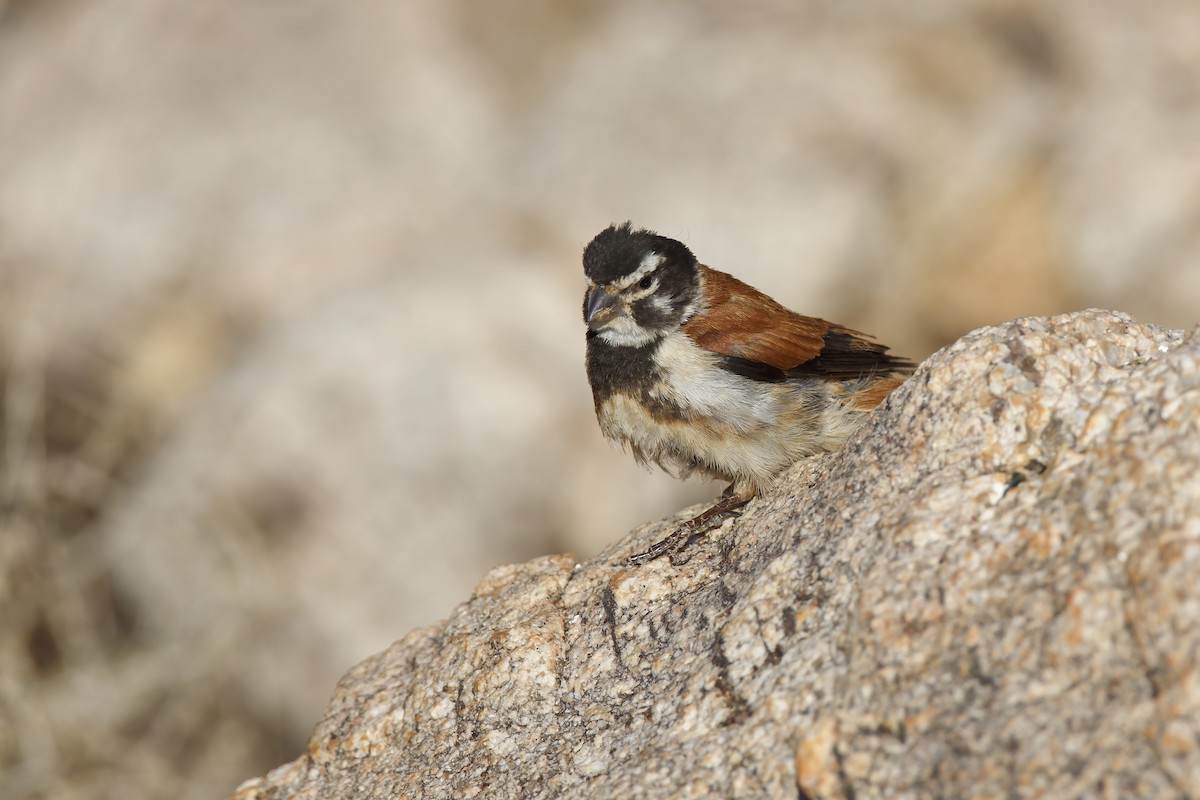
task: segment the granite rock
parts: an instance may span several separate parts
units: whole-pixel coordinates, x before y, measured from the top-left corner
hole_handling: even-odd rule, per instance
[[[136,0],[0,1],[0,605],[0,794],[7,800],[207,800],[299,753],[337,676],[408,629],[447,615],[492,565],[568,550],[587,560],[633,526],[709,497],[721,487],[645,473],[598,434],[582,368],[580,249],[603,225],[626,219],[661,230],[790,307],[873,333],[904,355],[920,359],[981,324],[1090,306],[1119,306],[1145,322],[1190,327],[1200,295],[1200,3],[979,0],[960,2],[555,2]]]
[[[400,797],[802,797],[1179,797],[1200,795],[1200,334],[1146,326],[1121,313],[1093,310],[1053,317],[1023,319],[973,332],[930,358],[841,452],[795,465],[772,492],[693,546],[686,565],[662,560],[632,569],[623,561],[679,520],[646,525],[586,564],[562,554],[493,570],[446,621],[419,629],[346,673],[302,757],[240,787],[235,798]]]

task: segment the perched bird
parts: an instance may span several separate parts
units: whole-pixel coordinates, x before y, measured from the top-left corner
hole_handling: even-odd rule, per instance
[[[696,472],[732,483],[719,502],[646,551],[630,557],[635,564],[681,550],[689,540],[731,514],[769,486],[784,469],[803,458],[837,449],[865,418],[912,371],[913,365],[866,335],[820,319],[798,315],[747,284],[700,263],[682,242],[625,224],[604,229],[584,248],[583,263],[587,283],[582,312],[588,327],[586,367],[600,429],[611,442],[629,449],[641,464],[653,463],[680,478]]]

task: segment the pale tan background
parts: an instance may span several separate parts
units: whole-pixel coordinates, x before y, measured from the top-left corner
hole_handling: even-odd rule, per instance
[[[643,473],[599,439],[582,370],[580,247],[602,226],[625,218],[683,239],[708,263],[734,272],[797,309],[863,328],[918,359],[977,325],[1098,304],[1175,327],[1195,324],[1200,293],[1200,5],[1193,1],[617,2],[418,0],[0,0],[0,795],[6,798],[210,798],[298,752],[340,672],[411,628],[445,614],[490,566],[554,550],[589,556],[637,524],[720,490]]]

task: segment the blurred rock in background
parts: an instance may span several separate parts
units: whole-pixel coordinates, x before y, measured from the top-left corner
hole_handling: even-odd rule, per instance
[[[864,329],[917,359],[981,324],[1090,306],[1120,307],[1143,321],[1182,327],[1196,323],[1200,274],[1200,6],[1186,0],[1134,4],[989,0],[950,3],[618,2],[317,2],[0,0],[0,782],[9,798],[213,797],[299,752],[340,672],[415,626],[445,615],[490,566],[559,550],[588,556],[635,525],[721,490],[644,473],[600,439],[582,369],[580,248],[606,223],[628,219],[684,240],[709,264],[734,272],[794,308]],[[264,663],[294,665],[264,682]]]

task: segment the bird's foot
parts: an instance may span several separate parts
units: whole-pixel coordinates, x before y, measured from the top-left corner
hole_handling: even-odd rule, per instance
[[[723,523],[726,519],[740,516],[741,512],[737,510],[748,502],[748,498],[743,498],[733,494],[722,497],[719,502],[695,517],[684,522],[673,533],[652,545],[646,550],[627,557],[631,565],[638,566],[670,553],[671,564],[677,566],[686,563],[690,557],[684,554],[684,550],[697,538]]]

